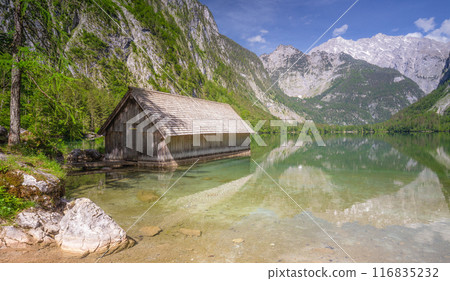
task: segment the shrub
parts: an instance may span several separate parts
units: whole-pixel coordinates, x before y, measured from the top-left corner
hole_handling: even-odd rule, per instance
[[[0,186],[0,218],[6,220],[12,220],[21,210],[34,206],[34,202],[26,201],[20,198],[18,198],[10,194],[5,190],[4,186]]]

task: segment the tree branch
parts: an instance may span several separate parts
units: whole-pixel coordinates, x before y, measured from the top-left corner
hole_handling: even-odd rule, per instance
[[[46,93],[47,92],[43,91],[34,79],[27,70],[26,74],[27,72],[27,77],[33,82],[41,93],[46,97],[56,103],[57,103],[57,101]]]

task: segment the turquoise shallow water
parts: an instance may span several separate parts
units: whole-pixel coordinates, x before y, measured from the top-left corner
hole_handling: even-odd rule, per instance
[[[176,182],[188,167],[180,167],[174,171],[155,171],[140,169],[107,171],[103,173],[69,176],[67,184],[68,198],[88,197],[99,205],[125,229],[132,227],[127,233],[139,243],[134,247],[101,260],[116,262],[306,262],[314,261],[327,262],[355,261],[360,262],[450,262],[450,182],[448,173],[450,165],[450,139],[448,135],[420,135],[416,136],[351,137],[332,137],[325,139],[326,147],[319,147],[314,144],[297,147],[293,138],[281,145],[278,136],[265,137],[266,147],[252,146],[252,157],[197,164]],[[197,229],[202,231],[201,237],[187,237],[177,231],[181,228]],[[143,227],[154,225],[161,227],[163,231],[155,237],[147,236]],[[170,190],[135,224],[136,220],[171,186]],[[237,244],[232,241],[240,237],[245,241]]]

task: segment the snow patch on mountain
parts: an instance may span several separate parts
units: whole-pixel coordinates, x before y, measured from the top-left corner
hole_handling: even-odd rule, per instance
[[[416,82],[425,93],[429,93],[437,87],[443,69],[450,50],[450,42],[446,43],[440,42],[426,38],[419,38],[411,36],[389,36],[380,33],[370,38],[365,38],[354,41],[344,39],[341,37],[333,38],[317,47],[313,48],[310,53],[320,51],[337,54],[340,53],[346,53],[357,59],[364,60],[372,64],[382,67],[394,68],[402,74]]]

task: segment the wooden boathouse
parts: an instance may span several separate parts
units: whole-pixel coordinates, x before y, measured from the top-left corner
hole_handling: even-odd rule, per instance
[[[199,158],[204,160],[249,155],[250,153],[249,136],[253,131],[228,104],[210,101],[202,99],[138,88],[131,87],[104,124],[100,129],[98,133],[105,136],[105,162],[123,162],[146,166],[155,166],[176,165],[182,163],[186,163]]]

